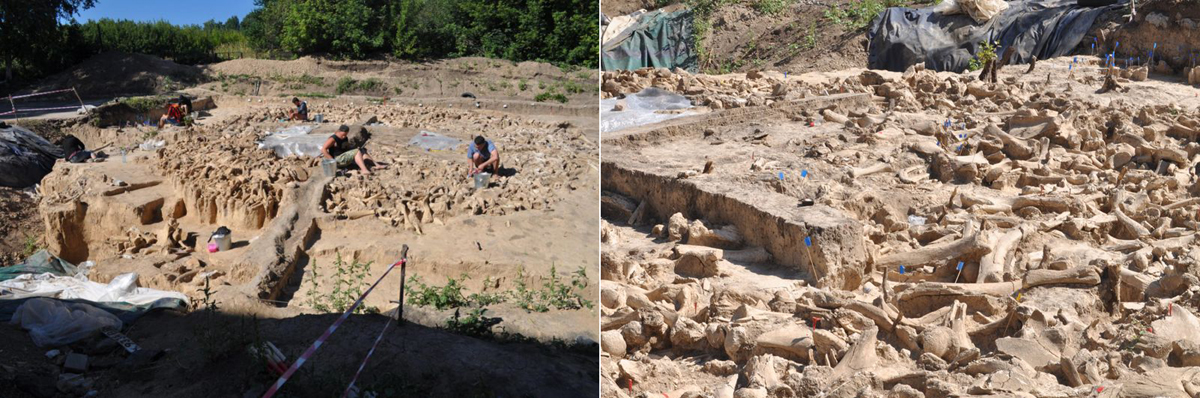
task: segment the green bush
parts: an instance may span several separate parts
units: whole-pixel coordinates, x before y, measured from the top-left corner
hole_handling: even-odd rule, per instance
[[[347,93],[353,90],[357,84],[356,80],[348,76],[344,76],[338,80],[336,87],[336,93],[340,95]]]
[[[541,289],[530,289],[523,268],[519,269],[515,287],[511,292],[514,302],[521,308],[530,312],[547,312],[552,308],[564,310],[569,310],[595,307],[592,302],[583,298],[580,292],[588,286],[585,268],[581,266],[576,272],[572,273],[570,284],[565,284],[559,277],[555,266],[552,266],[550,276],[543,281]]]
[[[969,61],[968,70],[971,71],[976,71],[982,69],[989,61],[993,61],[997,59],[996,48],[996,44],[990,43],[985,41],[980,43],[979,51],[972,60]]]
[[[306,275],[305,279],[309,281],[309,288],[306,299],[306,305],[321,312],[329,312],[342,313],[349,309],[363,292],[367,285],[366,277],[369,273],[371,262],[361,263],[355,260],[349,263],[343,261],[341,254],[337,253],[334,265],[335,269],[333,277],[334,289],[328,293],[321,293],[318,289],[320,285],[319,267],[315,259],[312,260],[309,271],[310,275]],[[361,305],[355,309],[355,313],[378,313],[378,308]]]
[[[439,310],[469,306],[469,301],[462,293],[463,286],[460,282],[470,278],[464,273],[459,280],[448,277],[447,284],[440,287],[425,285],[419,276],[413,275],[408,282],[410,284],[412,292],[408,300],[409,304],[417,306],[432,306]]]
[[[538,94],[534,98],[536,102],[544,102],[549,100],[553,100],[564,104],[568,102],[568,98],[563,94],[552,91],[548,91]]]

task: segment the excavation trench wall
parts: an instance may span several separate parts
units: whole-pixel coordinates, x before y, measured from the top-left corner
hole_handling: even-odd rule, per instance
[[[603,189],[624,194],[646,203],[648,212],[662,221],[678,211],[690,219],[702,219],[714,224],[731,224],[737,227],[748,245],[764,247],[773,257],[775,263],[785,265],[809,274],[810,259],[820,277],[818,286],[828,286],[854,290],[861,284],[867,264],[867,250],[863,240],[863,228],[862,224],[827,206],[817,206],[797,208],[793,199],[780,194],[729,190],[639,170],[606,161],[602,166]],[[811,237],[812,247],[805,246],[805,237]]]
[[[819,276],[816,283],[820,285],[854,290],[861,284],[869,264],[869,254],[864,239],[862,224],[833,208],[821,205],[800,207],[794,198],[758,187],[726,181],[699,178],[683,179],[677,177],[679,170],[667,170],[656,164],[642,164],[624,159],[622,153],[637,152],[637,147],[650,145],[692,134],[698,135],[708,126],[741,124],[768,116],[818,110],[835,106],[845,109],[851,109],[868,104],[869,97],[861,94],[849,94],[793,101],[766,108],[742,108],[705,115],[678,119],[638,129],[605,141],[617,143],[621,147],[605,157],[602,167],[602,189],[620,193],[646,203],[650,215],[664,221],[677,211],[689,219],[703,219],[715,225],[735,224],[748,245],[764,247],[773,257],[773,261],[811,275],[810,262]],[[811,237],[812,247],[805,245],[805,237]]]

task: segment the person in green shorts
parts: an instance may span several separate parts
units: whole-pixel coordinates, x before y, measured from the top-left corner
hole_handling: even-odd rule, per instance
[[[347,137],[349,130],[348,125],[341,125],[335,133],[327,139],[322,148],[322,153],[325,158],[334,160],[339,168],[347,168],[353,165],[357,165],[362,174],[369,175],[372,173],[368,164],[374,164],[373,160],[367,152],[365,147],[354,148]]]

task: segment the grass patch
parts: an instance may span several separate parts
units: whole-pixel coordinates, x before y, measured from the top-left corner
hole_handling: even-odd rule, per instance
[[[887,8],[892,7],[906,6],[910,2],[903,0],[856,0],[839,6],[833,6],[826,10],[824,14],[825,18],[835,24],[842,25],[848,30],[855,31],[866,28],[873,20],[877,16]]]
[[[167,100],[157,97],[150,96],[146,97],[137,97],[124,99],[121,102],[129,106],[139,113],[145,113],[155,109],[161,108],[165,106]]]
[[[317,98],[328,99],[335,98],[335,96],[330,94],[315,92],[309,93],[298,93],[292,94],[293,97],[302,98]]]
[[[324,79],[319,77],[313,76],[306,73],[300,76],[273,75],[268,78],[271,80],[283,84],[290,89],[302,89],[311,86],[322,86],[324,83]]]
[[[770,15],[775,15],[785,10],[792,5],[793,0],[758,0],[753,3],[753,8],[761,14]]]

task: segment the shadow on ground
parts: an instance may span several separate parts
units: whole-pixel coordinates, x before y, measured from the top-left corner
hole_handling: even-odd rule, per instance
[[[164,350],[161,358],[138,365],[130,364],[127,353],[104,336],[72,344],[71,351],[88,353],[90,369],[85,374],[100,397],[259,397],[278,377],[246,349],[257,341],[272,341],[292,362],[341,315],[337,314],[302,315],[279,319],[260,319],[222,310],[217,312],[197,311],[186,314],[166,310],[148,314],[125,328],[125,333],[144,350]],[[529,341],[508,341],[471,337],[407,322],[400,327],[393,321],[355,385],[384,397],[411,396],[480,397],[542,397],[591,396],[598,391],[598,347],[560,347]],[[377,313],[350,316],[340,327],[280,390],[279,397],[320,397],[341,396],[379,333],[391,318]],[[5,342],[0,354],[0,396],[13,398],[59,396],[55,386],[62,368],[44,354],[52,348],[35,346],[25,331],[14,325],[0,324],[0,336]]]

